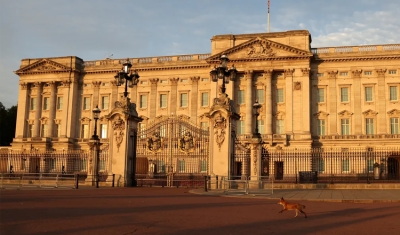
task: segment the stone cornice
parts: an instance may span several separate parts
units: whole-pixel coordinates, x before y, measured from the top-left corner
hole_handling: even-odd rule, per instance
[[[331,58],[323,58],[314,56],[313,59],[315,61],[320,63],[325,62],[340,62],[359,61],[368,61],[387,60],[396,60],[400,59],[400,55],[398,56],[379,56],[361,57],[349,57]]]
[[[209,69],[210,67],[210,65],[206,64],[208,65],[200,65],[182,66],[177,66],[165,67],[161,67],[139,68],[135,68],[136,71],[140,74],[141,71],[153,71],[168,70],[172,70],[191,69],[200,69],[205,68]],[[90,71],[92,70],[86,71],[83,72],[86,74],[97,74],[112,73],[116,73],[120,71],[120,69],[107,69],[103,70],[96,70]]]
[[[78,72],[82,72],[76,68],[72,68],[48,59],[43,59],[31,64],[26,66],[14,72],[14,73],[18,75],[31,74],[44,74],[55,73]]]

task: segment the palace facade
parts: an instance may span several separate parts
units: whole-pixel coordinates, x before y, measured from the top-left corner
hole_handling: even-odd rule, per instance
[[[138,126],[138,131],[150,130],[158,122],[163,122],[171,116],[189,122],[203,130],[215,130],[216,120],[209,116],[221,91],[221,81],[213,82],[210,77],[210,71],[219,64],[220,57],[225,54],[229,59],[228,67],[234,65],[238,72],[236,78],[225,86],[232,110],[228,111],[238,115],[228,121],[233,138],[225,140],[244,142],[253,139],[256,126],[261,137],[259,143],[267,149],[346,148],[366,148],[398,147],[400,142],[399,124],[400,116],[400,44],[311,48],[311,35],[306,29],[283,32],[213,36],[211,40],[211,52],[207,54],[178,55],[128,59],[140,76],[138,85],[128,86],[128,96],[135,107],[138,117],[142,119]],[[119,86],[114,77],[126,60],[109,58],[93,61],[85,61],[75,55],[66,57],[23,59],[20,68],[15,72],[20,79],[16,133],[12,145],[12,150],[49,150],[90,149],[89,142],[94,130],[93,110],[97,105],[101,111],[97,129],[104,147],[114,138],[115,131],[110,120],[110,113],[123,98],[124,86]],[[252,175],[263,167],[253,167],[256,161],[231,166],[230,173],[235,168],[237,173]],[[212,159],[216,153],[213,149],[217,142],[211,139],[207,144],[210,148],[206,154]],[[194,164],[200,164],[200,172],[210,172],[210,163],[199,161]],[[253,105],[257,101],[261,106],[260,112],[255,121]],[[162,136],[167,136],[161,128],[150,131]],[[179,160],[174,162],[175,169],[183,168]],[[159,161],[159,172],[166,171]],[[147,133],[139,138],[149,138]]]

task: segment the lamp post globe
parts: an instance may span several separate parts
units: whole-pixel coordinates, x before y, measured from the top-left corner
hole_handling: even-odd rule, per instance
[[[128,90],[127,92],[128,84],[129,82],[129,87],[131,87],[135,85],[137,85],[140,76],[139,75],[136,70],[131,71],[132,65],[128,58],[123,65],[122,69],[118,72],[117,73],[114,77],[115,78],[117,82],[117,86],[121,86],[125,82],[124,97],[127,97],[128,95]]]

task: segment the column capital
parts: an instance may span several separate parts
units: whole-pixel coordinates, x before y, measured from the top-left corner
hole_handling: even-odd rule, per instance
[[[28,83],[24,82],[20,82],[19,85],[21,86],[21,90],[27,90],[28,87]]]
[[[198,82],[200,79],[199,75],[198,77],[190,77],[191,81],[194,83],[198,83]]]
[[[360,78],[362,73],[362,70],[354,70],[352,71],[351,71],[353,75],[353,78]]]
[[[301,69],[303,76],[310,76],[310,68],[303,68]]]
[[[40,88],[42,84],[41,82],[36,82],[32,83],[32,88]]]
[[[253,70],[247,70],[245,71],[244,72],[244,76],[245,74],[244,78],[245,80],[252,79],[254,72]]]
[[[99,88],[101,84],[101,82],[99,81],[93,81],[92,83],[95,88]]]
[[[169,78],[169,79],[173,85],[177,85],[178,81],[179,81],[179,77],[175,77],[177,78],[174,77],[173,78]]]
[[[329,71],[327,72],[328,74],[328,78],[331,79],[336,79],[338,72],[339,71]]]
[[[284,69],[284,73],[285,77],[293,76],[295,69]]]
[[[264,76],[263,74],[264,79],[271,79],[272,77],[273,70],[271,69],[267,70],[264,70]]]
[[[378,77],[384,77],[386,72],[386,69],[376,69],[376,71],[378,75]]]
[[[151,78],[149,79],[151,83],[151,85],[156,85],[158,83],[159,79],[157,78]]]
[[[70,87],[70,85],[72,82],[70,79],[66,79],[68,80],[65,80],[61,82],[63,87]]]

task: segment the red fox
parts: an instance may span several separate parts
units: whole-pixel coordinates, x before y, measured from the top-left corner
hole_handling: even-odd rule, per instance
[[[279,203],[277,203],[283,206],[283,209],[278,213],[282,213],[283,211],[290,210],[295,210],[296,213],[294,217],[296,217],[298,216],[298,212],[305,214],[305,218],[307,218],[307,214],[302,210],[306,207],[304,205],[298,204],[292,204],[285,201],[283,197],[281,197]]]

